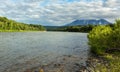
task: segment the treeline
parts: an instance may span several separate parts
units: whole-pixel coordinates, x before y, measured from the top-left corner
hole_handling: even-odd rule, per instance
[[[43,31],[46,29],[44,27],[40,25],[28,24],[17,22],[13,20],[8,19],[5,17],[0,17],[0,31]]]
[[[93,29],[89,34],[88,36],[89,40],[89,44],[91,45],[91,51],[97,54],[102,54],[108,51],[112,50],[112,51],[116,50],[119,51],[120,49],[120,20],[116,20],[116,23],[115,24],[111,26],[112,25],[108,26],[110,25],[102,26],[101,25],[94,28]]]
[[[72,26],[66,27],[66,31],[73,32],[88,32],[92,30],[94,26],[95,28],[95,25],[86,25],[84,26]]]
[[[46,26],[45,28],[49,31],[60,31],[73,32],[89,32],[95,27],[99,25],[94,25],[88,24],[90,25],[86,25],[72,26]],[[110,24],[107,26],[113,27],[113,24],[110,25]]]
[[[69,26],[63,29],[66,31],[73,32],[89,32],[95,27],[96,27],[100,25],[96,25],[88,24],[89,25],[85,25],[73,26]],[[109,24],[105,25],[108,26],[113,27],[113,24]],[[104,25],[103,24],[103,26],[104,26]]]

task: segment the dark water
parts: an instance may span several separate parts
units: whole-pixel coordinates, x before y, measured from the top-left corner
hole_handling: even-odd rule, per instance
[[[0,72],[21,72],[28,68],[37,67],[35,66],[43,65],[47,64],[53,61],[58,57],[60,57],[64,55],[77,55],[84,59],[82,60],[85,61],[87,59],[88,55],[87,35],[87,33],[79,33],[61,32],[1,32],[0,35]]]

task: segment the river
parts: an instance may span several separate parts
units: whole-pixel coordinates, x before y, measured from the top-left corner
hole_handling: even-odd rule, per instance
[[[84,64],[88,57],[89,49],[87,42],[88,42],[87,37],[87,33],[83,33],[65,32],[1,32],[0,35],[0,72],[21,72],[27,69],[35,67],[42,65],[46,65],[57,60],[58,59],[65,57],[65,56],[72,57],[72,58],[77,57],[79,59],[79,63],[83,63]],[[72,61],[71,59],[70,61]]]

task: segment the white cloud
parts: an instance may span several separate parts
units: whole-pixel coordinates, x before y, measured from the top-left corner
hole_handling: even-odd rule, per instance
[[[29,23],[40,23],[52,25],[61,25],[69,23],[77,19],[86,19],[93,18],[95,19],[104,18],[112,22],[115,21],[113,20],[120,17],[120,1],[118,0],[108,0],[105,2],[102,0],[92,0],[88,2],[87,0],[75,0],[72,2],[67,2],[67,0],[19,0],[15,1],[11,0],[3,0],[1,1],[0,2],[0,15],[2,16],[6,16],[15,20],[24,22]]]

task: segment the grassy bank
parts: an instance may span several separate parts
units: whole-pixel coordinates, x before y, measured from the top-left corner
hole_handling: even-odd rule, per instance
[[[116,20],[116,22],[113,27],[107,26],[98,26],[93,29],[89,34],[88,36],[89,40],[89,44],[91,47],[91,52],[95,55],[98,57],[92,57],[96,60],[92,62],[94,63],[92,64],[96,64],[93,67],[93,71],[96,72],[120,72],[120,20]]]
[[[115,53],[109,54],[105,53],[107,54],[101,55],[96,55],[95,53],[93,54],[92,54],[91,58],[90,56],[87,62],[88,66],[87,64],[87,70],[91,72],[120,72],[120,53],[116,52]]]
[[[110,54],[106,54],[102,57],[107,61],[109,61],[105,64],[106,63],[97,64],[96,69],[96,71],[107,72],[120,72],[120,53],[116,53],[118,52]]]

